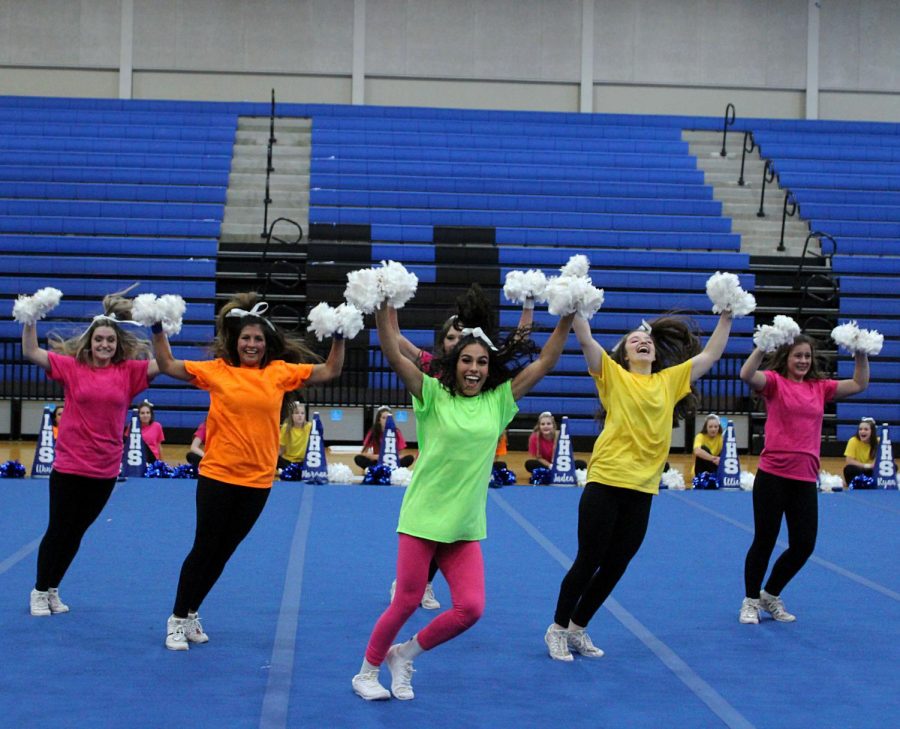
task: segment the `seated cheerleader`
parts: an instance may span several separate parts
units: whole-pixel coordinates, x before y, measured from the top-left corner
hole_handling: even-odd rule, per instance
[[[278,468],[283,469],[294,463],[302,463],[305,457],[312,425],[306,418],[305,406],[303,402],[296,400],[290,402],[288,409],[288,417],[283,421],[280,431],[280,440],[278,462]]]
[[[693,445],[693,452],[695,456],[692,477],[705,472],[717,472],[723,445],[722,431],[720,418],[714,414],[708,414],[706,418],[702,429],[695,437]]]
[[[384,429],[388,416],[392,415],[391,407],[381,406],[375,412],[372,426],[367,433],[363,442],[361,453],[354,458],[355,464],[365,471],[369,467],[377,465],[380,446]],[[399,428],[395,426],[398,453],[406,448],[406,443]],[[398,459],[399,467],[408,467],[414,462],[414,456],[408,454]]]
[[[845,481],[847,485],[857,476],[862,475],[872,477],[879,448],[879,441],[876,431],[876,424],[873,418],[865,417],[860,421],[856,435],[850,438],[844,452],[846,463],[843,471]]]
[[[189,450],[186,454],[186,461],[191,465],[197,468],[205,454],[206,430],[206,421],[204,420],[198,427],[193,436]]]
[[[148,464],[161,459],[161,444],[166,440],[161,424],[155,420],[154,404],[145,399],[139,407],[138,414],[141,426],[141,437],[143,442],[145,459]]]
[[[54,442],[58,439],[58,434],[61,417],[64,411],[64,405],[62,404],[56,406],[54,410],[51,418]]]
[[[533,458],[526,460],[525,467],[531,474],[537,467],[551,468],[555,446],[559,436],[554,417],[548,410],[540,414],[538,419],[529,438],[528,451]],[[575,460],[575,469],[586,469],[587,463],[582,460]]]

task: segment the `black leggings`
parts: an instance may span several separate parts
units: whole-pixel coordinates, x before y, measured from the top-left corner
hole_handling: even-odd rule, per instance
[[[754,538],[745,559],[745,588],[747,597],[758,598],[769,561],[776,544],[783,514],[787,524],[789,547],[775,562],[765,588],[768,593],[778,596],[812,554],[816,543],[818,516],[817,489],[815,483],[788,479],[758,470],[753,486]]]
[[[567,627],[570,620],[580,627],[585,627],[612,591],[641,545],[647,530],[652,500],[651,494],[590,481],[586,486],[579,503],[578,527],[578,551],[575,561],[562,582],[554,619],[559,626]]]
[[[853,478],[859,475],[863,475],[873,477],[874,473],[874,468],[865,468],[853,465],[845,465],[843,471],[845,483],[849,485]]]
[[[695,456],[694,469],[695,476],[705,472],[709,472],[716,473],[718,470],[718,465],[712,461],[700,458]],[[711,451],[705,446],[701,446],[702,450],[711,455]]]
[[[196,497],[197,521],[194,544],[183,564],[180,575],[173,612],[176,617],[185,618],[189,612],[196,612],[207,595],[223,572],[225,566],[237,547],[250,531],[264,508],[271,489],[265,488],[255,488],[233,485],[207,478],[201,475],[198,479]]]
[[[52,587],[58,587],[79,549],[81,541],[88,528],[98,517],[108,500],[116,483],[116,477],[99,479],[59,472],[53,469],[49,478],[49,516],[48,525],[38,551],[35,589],[45,591]]]

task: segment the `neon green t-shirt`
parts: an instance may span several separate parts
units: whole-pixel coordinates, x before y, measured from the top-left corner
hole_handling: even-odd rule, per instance
[[[491,391],[472,397],[453,395],[434,378],[424,375],[421,398],[413,398],[420,450],[411,481],[404,496],[397,531],[425,539],[446,543],[480,540],[486,538],[486,508],[487,492],[497,443],[501,435],[518,410],[509,381]]]
[[[690,392],[691,360],[649,375],[632,373],[619,365],[603,350],[600,374],[591,373],[607,415],[603,430],[595,443],[588,469],[588,481],[632,489],[651,494],[658,494],[660,478],[671,446],[672,418],[675,405]]]
[[[868,444],[863,442],[856,436],[852,436],[849,440],[845,449],[844,455],[864,464],[872,463],[875,459],[870,453],[870,448]]]

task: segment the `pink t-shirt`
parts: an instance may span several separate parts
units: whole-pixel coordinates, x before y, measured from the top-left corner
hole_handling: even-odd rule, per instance
[[[159,422],[155,421],[145,426],[141,426],[141,434],[143,442],[146,444],[157,459],[161,459],[161,453],[160,448],[165,439],[163,430]]]
[[[206,421],[200,424],[195,432],[194,431],[193,438],[199,439],[202,444],[206,442]]]
[[[149,360],[129,360],[98,369],[79,362],[73,357],[49,352],[50,379],[62,382],[64,389],[66,411],[60,423],[53,468],[61,472],[101,479],[116,477],[119,473],[123,450],[123,434],[127,412],[134,397],[149,386],[148,373]]]
[[[366,435],[363,442],[363,451],[371,447],[375,455],[379,454],[380,446],[380,441],[375,441],[373,437],[373,431],[370,429]],[[405,440],[400,431],[400,429],[395,426],[395,430],[397,443],[397,448],[398,452],[404,450],[407,446]]]
[[[806,482],[816,482],[820,464],[821,434],[825,403],[833,400],[838,384],[836,380],[810,380],[796,382],[768,369],[765,373],[766,384],[760,393],[767,405],[767,416],[765,428],[765,446],[760,457],[759,468],[774,475]]]
[[[528,451],[530,455],[540,458],[552,463],[555,440],[548,440],[544,438],[538,433],[533,432],[529,438]]]

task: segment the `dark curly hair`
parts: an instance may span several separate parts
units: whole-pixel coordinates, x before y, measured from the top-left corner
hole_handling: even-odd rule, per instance
[[[449,317],[436,334],[434,353],[436,357],[443,353],[443,342],[449,331],[453,328],[459,331],[467,327],[472,328],[479,327],[493,340],[496,334],[496,319],[492,305],[490,301],[479,284],[473,283],[465,292],[456,298],[456,313]]]
[[[461,337],[452,350],[435,360],[434,372],[443,386],[454,396],[459,394],[456,379],[457,364],[462,351],[465,347],[473,343],[481,344],[489,356],[488,374],[481,392],[492,390],[513,378],[529,364],[538,349],[533,341],[517,329],[509,334],[503,341],[495,345],[497,350],[490,349],[484,341],[469,334]]]

